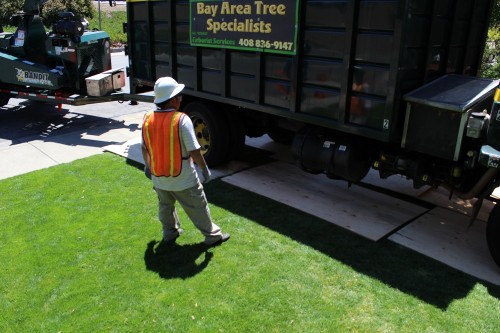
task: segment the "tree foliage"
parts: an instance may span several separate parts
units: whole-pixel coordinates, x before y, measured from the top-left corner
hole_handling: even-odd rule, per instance
[[[48,27],[50,27],[58,17],[59,12],[72,12],[75,16],[80,17],[91,18],[94,16],[95,10],[92,3],[92,0],[49,0],[43,5],[41,14],[44,24]],[[22,13],[25,0],[0,0],[0,23],[3,25],[8,25],[11,16],[17,13]]]
[[[500,24],[500,1],[496,0],[495,1],[495,2],[493,5],[490,22],[490,26],[499,26]]]
[[[8,25],[11,16],[16,13],[21,12],[23,8],[24,0],[0,0],[0,24],[4,25]]]
[[[64,11],[68,12],[72,12],[75,16],[79,17],[92,18],[95,10],[92,3],[92,0],[48,0],[44,6],[42,12],[42,18],[46,26],[51,26],[58,18],[59,13]]]
[[[493,5],[492,10],[488,32],[487,41],[484,50],[482,65],[480,73],[480,76],[484,77],[493,78],[500,78],[500,9],[500,0],[495,0]]]

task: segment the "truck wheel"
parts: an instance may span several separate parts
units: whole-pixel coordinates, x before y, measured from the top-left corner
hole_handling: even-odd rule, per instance
[[[191,118],[198,141],[201,146],[201,149],[208,166],[212,167],[218,165],[227,161],[229,153],[230,143],[230,131],[228,131],[228,124],[224,114],[206,103],[200,102],[191,102],[182,110]]]
[[[268,134],[271,139],[275,142],[282,144],[288,145],[292,144],[293,140],[294,140],[295,134],[293,131],[288,130],[277,127],[272,127],[268,130]]]
[[[491,254],[494,260],[499,267],[500,265],[500,209],[498,205],[496,205],[491,212],[488,219],[486,231],[486,235],[488,247]]]
[[[5,105],[8,104],[10,98],[9,96],[4,94],[0,94],[0,107]]]
[[[228,111],[226,114],[228,118],[229,122],[230,138],[229,159],[237,159],[244,148],[245,144],[245,126],[244,119],[239,113],[232,111]]]

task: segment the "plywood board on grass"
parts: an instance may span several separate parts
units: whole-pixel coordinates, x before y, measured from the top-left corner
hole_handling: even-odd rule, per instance
[[[469,229],[469,217],[451,210],[437,207],[389,237],[390,240],[428,256],[466,273],[495,284],[500,285],[500,270],[493,261],[487,247],[485,229],[487,224],[478,218]]]
[[[412,180],[408,180],[404,176],[394,175],[386,179],[381,179],[378,174],[378,171],[372,169],[362,181],[364,183],[386,189],[421,200],[428,203],[464,214],[468,215],[472,215],[474,205],[477,199],[463,199],[458,195],[452,195],[450,199],[450,192],[443,187],[433,188],[429,186],[424,186],[419,189],[414,189]],[[478,218],[486,222],[494,205],[491,201],[484,200],[481,208],[479,212]]]
[[[377,241],[412,219],[427,211],[424,207],[354,185],[348,188],[346,181],[336,181],[329,179],[322,175],[312,175],[304,172],[294,165],[283,162],[274,162],[234,174],[223,178],[223,181],[259,194],[313,215],[352,231],[372,240]]]
[[[122,144],[115,145],[111,145],[104,147],[104,150],[124,157],[137,163],[144,164],[144,160],[142,156],[141,145],[141,137],[132,139]],[[234,160],[220,166],[216,168],[211,168],[212,178],[214,179],[218,178],[235,173],[248,168],[252,167],[253,163],[251,162],[240,160]],[[200,170],[197,170],[200,177],[202,177]]]
[[[436,189],[429,186],[424,186],[418,189],[413,188],[413,182],[400,175],[394,175],[385,179],[381,179],[377,170],[371,169],[362,181],[363,183],[391,191],[435,205],[469,215],[471,215],[473,209],[473,205],[477,199],[462,199],[457,195],[453,195],[451,199],[449,197],[449,191],[441,187]],[[272,157],[278,160],[293,163],[293,159],[291,151],[291,147],[273,142],[267,135],[257,138],[246,138],[246,144],[260,149],[266,150],[273,153]],[[485,200],[479,213],[478,218],[486,222],[490,212],[494,205],[492,202]],[[500,189],[495,192],[500,198]]]
[[[124,157],[128,159],[144,165],[144,160],[142,156],[141,147],[141,138],[137,137],[126,142],[122,144],[111,145],[104,147],[104,150]]]

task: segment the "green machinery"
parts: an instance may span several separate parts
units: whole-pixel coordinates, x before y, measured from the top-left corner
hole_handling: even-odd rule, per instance
[[[104,100],[100,98],[88,98],[87,93],[86,78],[111,69],[111,60],[109,35],[102,31],[86,31],[85,23],[69,12],[60,13],[59,18],[50,31],[46,31],[40,16],[40,9],[46,1],[26,0],[23,13],[11,17],[13,25],[18,27],[14,33],[4,32],[0,34],[0,69],[2,73],[0,80],[0,106],[5,105],[11,97],[19,96],[26,99],[43,100],[49,98],[53,99],[55,103],[72,104],[76,105],[91,103]]]

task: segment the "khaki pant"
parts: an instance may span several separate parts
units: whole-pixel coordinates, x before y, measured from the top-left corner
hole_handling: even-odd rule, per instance
[[[155,188],[158,196],[159,204],[159,211],[158,216],[163,228],[163,239],[166,241],[176,238],[180,224],[175,208],[175,203],[177,200],[193,223],[205,237],[205,243],[212,243],[219,240],[222,235],[221,229],[215,224],[212,221],[205,194],[200,182],[197,185],[182,191],[167,191]]]

